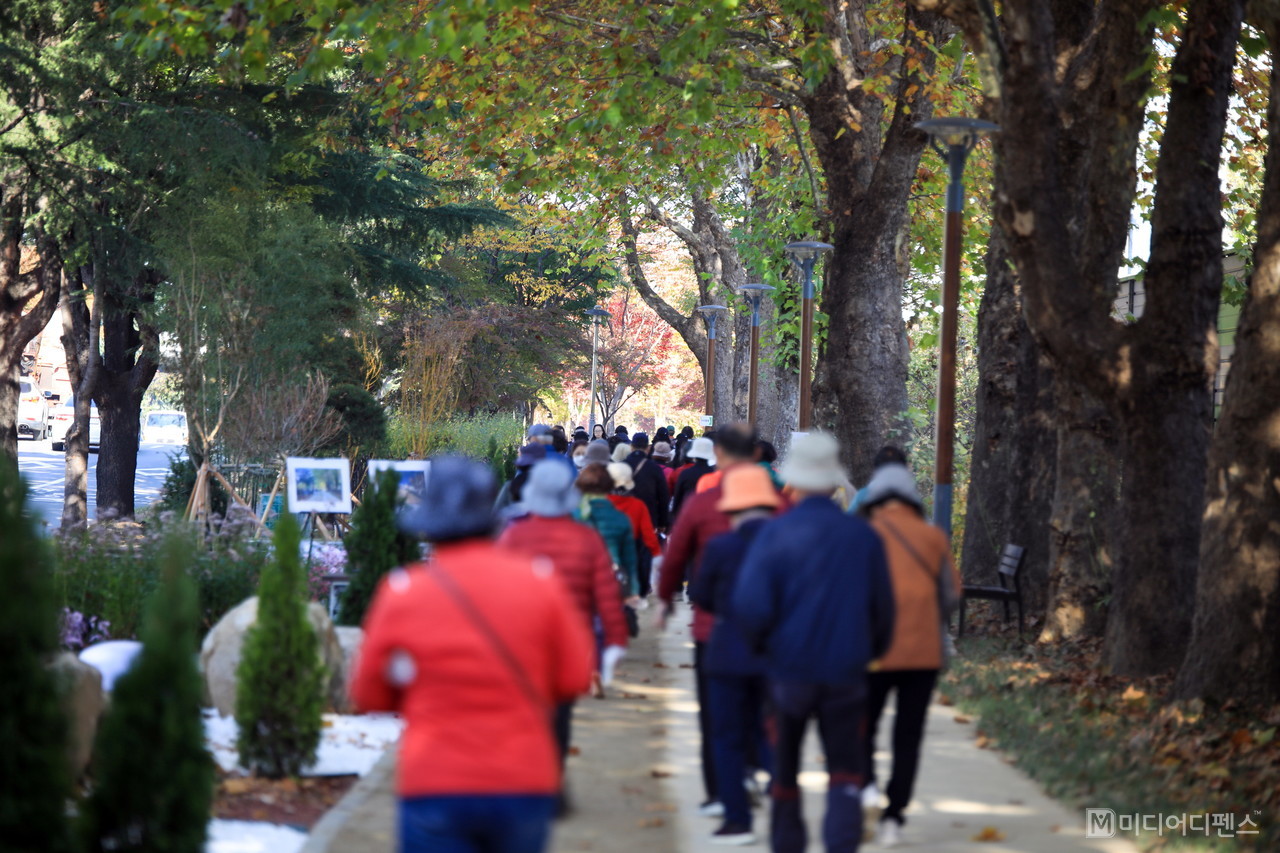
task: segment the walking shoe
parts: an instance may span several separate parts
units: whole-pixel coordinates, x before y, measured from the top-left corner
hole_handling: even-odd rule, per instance
[[[745,846],[755,844],[758,840],[756,835],[747,827],[739,825],[725,824],[711,836],[711,840],[713,844],[729,846]]]
[[[724,807],[721,802],[713,800],[709,800],[702,803],[698,808],[699,815],[706,817],[723,817],[724,813]]]
[[[744,779],[744,786],[746,790],[750,804],[753,809],[761,807],[763,800],[763,791],[753,769]]]
[[[864,787],[861,794],[861,799],[863,814],[863,842],[869,842],[875,837],[876,829],[882,812],[879,793],[876,784],[872,783]]]
[[[886,849],[898,847],[902,843],[901,832],[901,825],[899,821],[893,818],[886,818],[879,823],[878,846]]]

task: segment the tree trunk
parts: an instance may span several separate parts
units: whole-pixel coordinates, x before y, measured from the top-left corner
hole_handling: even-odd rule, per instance
[[[1103,636],[1107,622],[1107,601],[1111,588],[1119,472],[1115,444],[1115,421],[1109,409],[1098,398],[1061,383],[1057,389],[1056,482],[1048,527],[1049,535],[1047,572],[1038,572],[1035,581],[1047,594],[1046,618],[1040,640],[1049,641]]]
[[[82,288],[74,289],[66,278],[60,305],[63,333],[61,337],[73,392],[73,420],[64,439],[64,493],[61,526],[66,531],[88,522],[87,488],[89,445],[89,424],[100,355],[98,346],[101,300],[94,296],[92,310],[85,297],[88,291],[93,290],[94,279],[88,266],[80,269]]]
[[[101,421],[101,439],[97,470],[97,504],[99,518],[109,513],[118,517],[132,517],[135,510],[135,486],[142,400],[158,368],[158,334],[141,316],[141,306],[151,301],[154,286],[153,275],[147,270],[134,275],[131,281],[121,283],[124,293],[110,286],[103,286],[102,328],[103,346],[101,366],[96,379],[96,395]]]
[[[933,114],[921,79],[936,67],[936,55],[931,51],[944,29],[941,18],[909,7],[901,45],[909,56],[897,86],[896,111],[886,123],[883,100],[868,93],[862,83],[872,70],[864,66],[871,54],[865,6],[853,3],[831,3],[826,10],[823,35],[835,45],[836,60],[821,84],[803,96],[812,141],[827,180],[833,254],[827,265],[821,308],[829,320],[827,339],[819,354],[814,393],[814,427],[832,431],[838,439],[853,482],[865,482],[871,472],[873,457],[907,410],[908,350],[901,307],[903,231],[907,221],[907,202],[926,139],[913,125]]]
[[[1055,486],[1058,450],[1058,430],[1055,424],[1052,373],[1023,318],[1016,274],[1010,266],[1003,231],[993,222],[986,258],[986,281],[978,317],[978,358],[979,384],[962,557],[963,576],[972,583],[995,584],[999,557],[1004,544],[1017,544],[1026,549],[1022,580],[1023,593],[1032,613],[1044,608],[1048,600],[1050,551],[1048,530]]]
[[[1241,314],[1226,395],[1212,443],[1192,638],[1174,690],[1181,697],[1199,696],[1218,702],[1233,698],[1259,706],[1280,702],[1280,529],[1275,520],[1280,517],[1280,434],[1275,427],[1280,414],[1280,323],[1280,148],[1273,141],[1268,148],[1264,190],[1259,215],[1255,267]],[[1280,77],[1274,67],[1274,50],[1268,127],[1280,129]]]

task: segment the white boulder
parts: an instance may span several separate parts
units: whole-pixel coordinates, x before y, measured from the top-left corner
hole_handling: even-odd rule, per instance
[[[62,691],[62,703],[69,722],[70,736],[68,743],[68,759],[73,779],[79,779],[89,766],[94,740],[99,722],[106,705],[106,698],[102,685],[102,677],[97,669],[81,661],[72,652],[61,652],[50,661],[49,666],[59,680]]]
[[[98,643],[84,648],[78,656],[81,661],[95,668],[101,674],[103,690],[109,693],[113,690],[115,681],[129,669],[142,649],[141,642],[130,640],[112,640]]]

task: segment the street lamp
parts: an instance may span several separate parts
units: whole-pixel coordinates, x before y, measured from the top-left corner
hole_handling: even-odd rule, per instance
[[[730,310],[726,306],[715,304],[698,306],[695,310],[706,319],[708,326],[708,353],[706,361],[706,375],[704,384],[705,398],[705,416],[703,426],[714,427],[715,423],[714,399],[715,395],[715,365],[717,336],[716,332],[717,318]]]
[[[591,320],[593,331],[592,362],[591,372],[588,434],[594,438],[597,371],[597,358],[599,329],[602,323],[607,322],[607,318],[611,318],[611,313],[598,305],[584,312]]]
[[[800,241],[789,243],[784,250],[801,270],[804,277],[802,307],[800,382],[798,431],[805,432],[811,428],[812,410],[811,391],[814,294],[813,272],[817,259],[834,248],[831,244],[813,241]]]
[[[944,237],[944,269],[942,295],[942,313],[936,417],[935,477],[933,522],[950,536],[952,528],[952,483],[953,475],[958,294],[963,202],[964,198],[963,173],[967,157],[982,135],[1001,129],[994,123],[970,118],[953,117],[933,119],[917,123],[915,127],[929,134],[933,148],[946,158],[949,170]]]
[[[774,290],[774,287],[759,283],[744,284],[739,291],[746,297],[752,308],[751,332],[750,369],[748,410],[748,422],[754,426],[756,419],[758,392],[758,366],[760,311],[761,301],[764,295]]]

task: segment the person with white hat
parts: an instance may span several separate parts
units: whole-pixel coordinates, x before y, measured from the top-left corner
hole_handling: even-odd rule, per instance
[[[653,558],[662,555],[661,546],[647,505],[633,493],[635,486],[634,473],[627,462],[613,462],[606,467],[615,485],[614,493],[608,496],[608,500],[629,519],[636,542],[638,565],[639,601],[635,606],[643,610],[647,587],[647,574]]]
[[[695,494],[698,481],[705,475],[711,473],[715,463],[715,446],[712,438],[700,437],[691,441],[687,456],[693,463],[679,472],[676,478],[676,484],[673,491],[672,524],[680,511],[685,500]]]
[[[962,582],[952,560],[950,543],[944,531],[924,520],[922,505],[911,470],[900,462],[887,462],[878,467],[862,494],[861,513],[870,518],[871,524],[880,535],[886,551],[896,607],[893,636],[889,649],[873,663],[869,679],[868,721],[865,752],[869,777],[863,803],[873,810],[880,803],[875,784],[874,748],[877,726],[890,692],[896,693],[891,777],[886,789],[887,805],[877,824],[880,847],[898,847],[904,822],[903,812],[910,802],[919,764],[920,750],[931,695],[944,661],[945,626],[958,601]]]
[[[846,514],[830,497],[847,479],[840,463],[838,442],[830,435],[815,431],[797,440],[782,470],[783,479],[798,499],[793,508],[764,527],[757,536],[741,570],[733,598],[734,619],[753,647],[763,649],[767,657],[777,734],[772,794],[771,847],[778,853],[803,852],[807,839],[798,784],[802,744],[809,719],[817,717],[829,781],[823,836],[827,851],[856,851],[862,838],[862,788],[865,783],[864,726],[867,707],[867,666],[888,649],[893,632],[895,607],[885,552],[879,536],[863,519]]]

